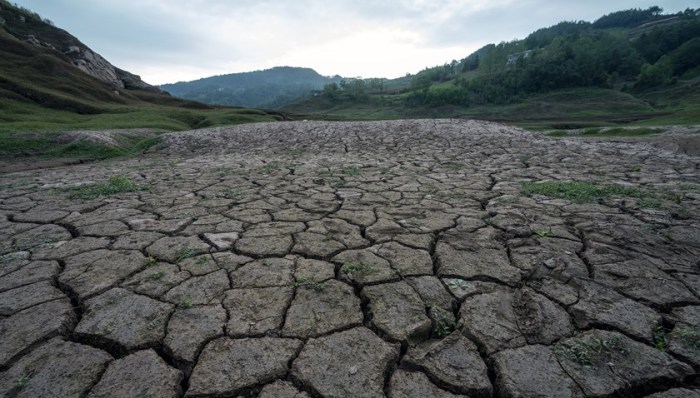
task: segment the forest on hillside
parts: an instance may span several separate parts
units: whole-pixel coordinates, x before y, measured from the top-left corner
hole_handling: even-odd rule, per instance
[[[461,60],[426,69],[413,76],[406,101],[408,105],[420,106],[506,104],[517,102],[527,95],[574,87],[596,87],[613,88],[625,91],[646,89],[673,83],[683,76],[700,75],[700,9],[687,9],[676,14],[664,14],[660,6],[646,9],[632,9],[608,14],[591,23],[583,21],[565,22],[535,31],[524,39],[487,45]],[[332,84],[325,87],[324,96],[333,99],[361,100],[365,92],[361,83],[354,82],[346,86],[344,98],[342,88]]]

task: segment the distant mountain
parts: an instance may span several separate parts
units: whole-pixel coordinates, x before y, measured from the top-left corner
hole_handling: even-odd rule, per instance
[[[336,83],[343,79],[339,76],[326,77],[309,68],[281,66],[270,69],[250,72],[229,74],[204,78],[199,80],[162,85],[160,88],[175,96],[205,103],[260,108],[278,108],[307,96],[314,90],[320,90],[327,84]]]

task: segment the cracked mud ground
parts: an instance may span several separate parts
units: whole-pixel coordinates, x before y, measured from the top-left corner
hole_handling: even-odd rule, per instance
[[[167,148],[142,158],[2,175],[0,209],[0,395],[11,397],[381,397],[609,397],[614,396],[695,397],[700,359],[700,159],[633,143],[554,140],[497,124],[469,121],[430,120],[357,123],[301,122],[251,125],[167,134]],[[642,189],[659,199],[651,206],[641,198],[613,196],[587,203],[524,192],[523,182],[584,181]],[[91,199],[74,198],[75,189],[124,175],[144,189]]]

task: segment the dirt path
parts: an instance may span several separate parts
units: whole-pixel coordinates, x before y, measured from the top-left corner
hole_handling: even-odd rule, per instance
[[[237,396],[270,397],[604,397],[619,396],[700,397],[693,384],[700,361],[700,158],[633,143],[548,139],[503,125],[469,121],[422,120],[360,123],[304,122],[259,124],[167,134],[168,148],[148,157],[0,175],[0,395],[15,397],[206,397]],[[604,198],[598,203],[578,203],[524,192],[523,182],[589,181],[600,186],[615,184],[645,192],[648,197]],[[69,189],[106,180],[121,175],[140,185],[141,190],[92,199],[71,198]]]

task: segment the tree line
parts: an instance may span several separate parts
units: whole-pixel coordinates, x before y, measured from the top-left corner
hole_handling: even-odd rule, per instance
[[[657,6],[645,10],[635,9],[611,13],[593,22],[565,22],[533,32],[526,39],[486,46],[462,60],[423,70],[414,76],[407,101],[409,105],[436,106],[450,104],[468,106],[516,102],[528,94],[573,87],[614,87],[625,81],[629,89],[643,89],[673,82],[685,73],[700,66],[700,10],[689,9],[675,15],[677,21],[645,31],[636,39],[630,41],[627,28],[669,17]],[[473,70],[476,77],[464,75]]]

